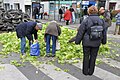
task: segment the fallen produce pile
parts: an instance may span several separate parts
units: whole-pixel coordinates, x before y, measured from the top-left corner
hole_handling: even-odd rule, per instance
[[[82,47],[81,45],[75,45],[75,43],[68,43],[68,41],[71,37],[75,36],[76,32],[77,31],[73,30],[63,27],[61,27],[62,33],[60,37],[59,36],[59,40],[61,48],[60,50],[56,51],[56,57],[59,63],[64,63],[68,60],[72,60],[72,58],[73,60],[74,58],[73,62],[77,62],[77,60],[75,60],[76,59],[82,59],[83,56]],[[0,51],[0,55],[4,55],[3,56],[10,54],[11,52],[20,53],[20,41],[21,40],[17,39],[16,34],[15,32],[10,32],[8,33],[4,33],[0,34],[0,40],[1,38],[0,43],[4,44],[3,45],[3,48],[1,53]],[[44,35],[45,29],[48,24],[44,24],[43,27],[42,31],[39,31],[38,33],[39,37],[38,35],[38,40],[40,44],[40,53],[41,51],[40,57],[44,56],[46,54],[46,50],[44,49],[46,49],[44,39]],[[110,49],[108,45],[108,44],[104,45],[101,45],[99,52],[99,55],[104,55],[102,56],[106,55],[107,57],[107,53],[109,56],[110,52],[109,51]],[[27,48],[26,52],[27,56],[25,60],[29,61],[33,60],[31,61],[35,61],[36,58],[38,58],[37,56],[35,59],[35,57],[31,57],[30,54],[28,41],[26,46]]]

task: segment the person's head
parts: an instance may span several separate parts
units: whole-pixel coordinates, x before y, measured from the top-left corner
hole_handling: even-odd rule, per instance
[[[93,14],[97,14],[98,12],[98,11],[97,7],[93,6],[92,6],[90,7],[89,7],[87,12],[88,12],[89,15]]]
[[[69,7],[66,7],[66,11],[68,8]]]
[[[42,23],[37,23],[35,27],[36,30],[42,30]]]
[[[120,9],[118,11],[120,14]]]
[[[100,7],[99,12],[101,10],[105,10],[104,7]]]
[[[105,10],[104,7],[101,7],[99,10],[99,14],[104,14]]]
[[[42,8],[42,6],[39,7]]]
[[[87,7],[84,8],[87,9]]]

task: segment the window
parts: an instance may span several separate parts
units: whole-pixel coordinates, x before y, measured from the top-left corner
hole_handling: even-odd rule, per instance
[[[9,10],[10,8],[10,4],[8,3],[6,3],[4,4],[5,10]]]

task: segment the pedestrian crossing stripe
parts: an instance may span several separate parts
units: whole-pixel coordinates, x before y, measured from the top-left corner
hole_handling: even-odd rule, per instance
[[[36,75],[39,74],[39,70],[47,76],[51,78],[53,80],[80,80],[77,78],[73,75],[63,71],[62,69],[59,71],[54,70],[57,68],[59,68],[52,64],[47,64],[43,63],[45,64],[40,64],[39,66],[34,63],[31,64],[34,65],[37,69],[35,70],[39,69],[38,70],[37,72],[36,70]],[[0,80],[28,80],[14,65],[6,64],[0,64],[0,66],[4,67],[0,70]],[[94,73],[93,75],[100,79],[105,80],[120,80],[120,76],[118,76],[108,71],[102,69],[96,66],[95,69]],[[110,60],[110,64],[109,62],[110,66],[112,64],[117,68],[119,68],[119,62],[115,61],[117,62],[113,62],[116,60],[108,59]],[[80,63],[71,64],[81,70],[82,68],[82,62],[78,62]],[[107,59],[102,59],[105,60],[109,60]],[[44,75],[43,77],[45,77]],[[6,70],[3,70],[4,69]]]
[[[75,78],[76,79],[72,79],[74,78],[72,75],[68,75],[68,73],[61,71],[55,71],[55,68],[59,68],[54,65],[45,64],[41,64],[40,67],[42,68],[39,68],[42,72],[46,74],[54,80],[79,80]],[[98,67],[95,67],[95,70],[93,75],[103,80],[120,80],[120,77],[112,73],[102,69]],[[73,64],[71,64],[80,69],[82,69],[82,64],[81,62]],[[37,66],[35,64],[32,65]],[[60,76],[58,75],[61,74]],[[42,69],[43,68],[45,69]]]
[[[120,70],[120,62],[114,60],[110,58],[102,58],[101,60],[107,64],[113,67],[119,68]]]
[[[94,75],[99,78],[103,80],[120,80],[120,77],[112,73],[97,67],[95,67],[95,70],[93,75]],[[72,64],[78,68],[82,69],[82,63],[78,62],[80,63]]]
[[[76,78],[68,73],[63,71],[63,70],[58,71],[54,70],[59,67],[56,67],[56,66],[52,64],[50,65],[51,64],[47,64],[43,63],[45,64],[40,64],[39,67],[35,67],[37,68],[45,74],[54,80],[80,80]],[[32,64],[35,66],[36,66],[34,63]]]
[[[3,67],[2,71],[1,69],[0,72],[0,80],[29,80],[17,69],[14,65],[6,64],[0,64],[1,67]]]

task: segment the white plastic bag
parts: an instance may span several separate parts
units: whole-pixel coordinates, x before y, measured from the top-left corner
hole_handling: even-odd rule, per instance
[[[58,40],[56,40],[56,50],[60,50],[60,44]]]

